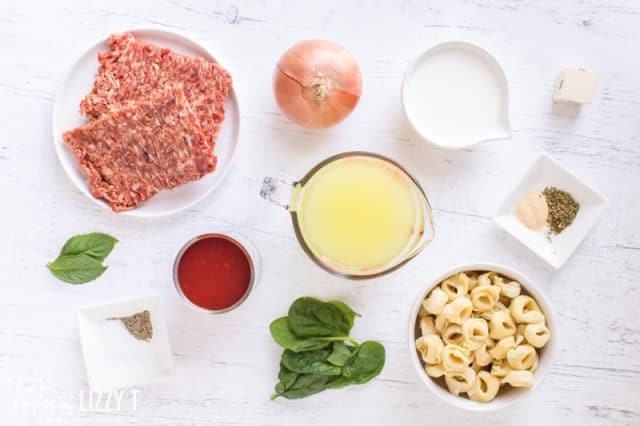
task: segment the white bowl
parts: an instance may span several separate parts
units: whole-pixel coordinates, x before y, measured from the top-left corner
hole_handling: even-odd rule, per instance
[[[494,217],[494,222],[555,268],[561,268],[574,252],[578,246],[598,220],[606,207],[606,200],[597,191],[590,187],[544,152],[540,154],[507,197]],[[572,224],[559,234],[547,237],[546,227],[538,231],[530,230],[521,223],[515,214],[518,203],[532,190],[543,190],[549,185],[569,192],[581,206]]]
[[[107,40],[103,39],[86,50],[76,61],[60,85],[54,104],[52,122],[53,140],[56,153],[64,170],[76,187],[95,203],[109,210],[107,203],[94,197],[89,190],[85,176],[81,171],[71,151],[62,138],[63,132],[85,124],[87,120],[79,111],[79,105],[84,96],[91,91],[99,65],[97,57],[98,53],[108,51]],[[137,208],[119,213],[121,215],[140,217],[157,217],[173,214],[193,206],[207,196],[219,185],[230,170],[238,142],[240,121],[238,101],[233,86],[225,102],[225,117],[217,137],[215,152],[218,158],[216,170],[198,180],[187,183],[171,190],[163,190]],[[179,53],[220,63],[219,58],[215,57],[201,45],[183,36],[163,30],[151,29],[130,30],[138,39],[171,49]]]
[[[481,47],[467,41],[448,41],[436,45],[423,52],[406,71],[402,82],[401,99],[403,110],[409,122],[418,135],[435,146],[446,149],[462,149],[484,141],[511,138],[511,133],[508,112],[508,86],[505,73],[493,55]]]
[[[417,373],[427,387],[442,400],[458,408],[477,412],[498,410],[506,407],[532,393],[542,381],[550,368],[555,350],[555,336],[557,332],[552,310],[549,302],[540,289],[533,284],[529,279],[520,273],[505,266],[492,263],[469,263],[447,271],[432,281],[418,296],[411,312],[408,328],[408,336],[410,355]],[[435,380],[427,375],[417,351],[415,344],[417,333],[416,327],[419,309],[425,297],[439,284],[448,277],[458,273],[470,271],[493,271],[519,282],[524,290],[538,303],[546,318],[546,323],[551,332],[551,336],[546,346],[538,350],[539,360],[538,367],[533,376],[533,386],[529,389],[508,387],[501,388],[494,400],[487,403],[475,402],[464,396],[456,396],[452,394]]]

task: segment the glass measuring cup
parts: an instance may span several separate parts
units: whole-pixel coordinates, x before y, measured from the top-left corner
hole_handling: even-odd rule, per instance
[[[350,279],[365,279],[380,276],[398,268],[417,255],[433,239],[434,231],[431,207],[423,190],[415,178],[394,161],[381,155],[365,152],[346,152],[326,159],[310,170],[301,180],[291,183],[281,179],[270,177],[264,179],[260,194],[263,198],[284,208],[290,212],[295,233],[302,248],[313,261],[328,272]]]

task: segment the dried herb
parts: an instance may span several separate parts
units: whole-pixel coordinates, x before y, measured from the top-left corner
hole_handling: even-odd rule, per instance
[[[139,340],[149,341],[153,336],[153,328],[150,319],[150,314],[148,310],[125,317],[119,317],[107,318],[110,320],[120,320],[132,336]]]
[[[550,228],[549,231],[550,234],[559,234],[567,227],[572,224],[579,210],[580,206],[569,193],[558,189],[554,187],[547,187],[543,192],[549,209],[549,213],[547,219]]]

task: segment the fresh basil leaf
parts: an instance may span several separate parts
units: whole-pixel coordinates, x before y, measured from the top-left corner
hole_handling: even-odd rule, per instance
[[[282,355],[281,360],[282,364],[288,369],[294,372],[304,374],[320,374],[330,376],[337,376],[341,374],[341,368],[330,363],[327,360],[331,352],[325,349],[305,352],[295,353],[289,350],[285,350]]]
[[[275,396],[281,396],[288,399],[300,399],[323,391],[328,380],[329,376],[314,374],[301,374],[297,379],[291,388]]]
[[[88,234],[76,235],[68,240],[62,248],[60,255],[78,255],[83,254],[95,259],[100,262],[104,261],[109,254],[110,254],[118,240],[115,238],[103,233],[90,233]]]
[[[354,324],[355,318],[361,316],[357,312],[353,311],[353,309],[343,302],[335,300],[333,301],[329,301],[328,303],[336,307],[340,312],[344,320],[347,322],[349,330],[350,331]]]
[[[289,322],[287,317],[282,317],[273,321],[270,325],[270,332],[275,342],[282,347],[290,350],[294,352],[309,351],[325,348],[331,344],[332,340],[312,337],[305,338],[297,337],[291,330],[289,326]]]
[[[309,297],[302,297],[293,302],[288,313],[289,326],[295,335],[299,337],[336,337],[341,336],[348,337],[350,329],[349,321],[344,318],[340,309],[334,305]]]
[[[107,268],[100,263],[102,262],[83,254],[78,255],[66,255],[60,256],[53,262],[48,264],[47,266],[54,276],[63,281],[73,284],[83,284],[98,278]]]
[[[380,374],[384,366],[385,360],[385,349],[383,345],[375,341],[365,341],[357,349],[355,355],[346,362],[342,369],[342,376],[348,379],[351,384],[364,384]]]
[[[332,351],[327,360],[329,362],[334,365],[341,367],[344,366],[347,361],[352,355],[355,352],[356,348],[348,346],[341,342],[335,342],[332,347]]]

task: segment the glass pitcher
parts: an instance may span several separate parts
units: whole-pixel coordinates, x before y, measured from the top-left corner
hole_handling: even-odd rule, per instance
[[[305,253],[318,265],[331,273],[350,279],[365,279],[380,276],[398,268],[417,255],[434,238],[434,231],[431,207],[423,190],[415,178],[396,162],[380,155],[366,152],[347,152],[330,157],[314,167],[299,181],[292,183],[272,177],[265,177],[261,191],[261,197],[290,211],[296,236]]]

